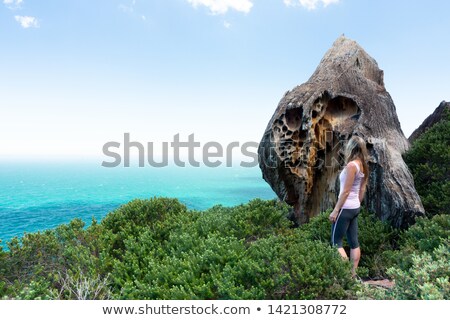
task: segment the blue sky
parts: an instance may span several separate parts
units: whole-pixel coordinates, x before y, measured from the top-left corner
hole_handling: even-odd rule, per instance
[[[191,132],[199,142],[259,141],[267,124],[284,92],[307,80],[335,39],[343,33],[363,46],[385,72],[385,84],[395,103],[403,131],[407,137],[443,100],[450,100],[450,34],[450,1],[278,0],[168,0],[163,1],[127,0],[68,0],[0,0],[0,88],[0,156],[27,157],[81,156],[102,157],[102,145],[109,141],[122,141],[124,132],[129,132],[133,139],[145,142],[171,141],[177,132],[186,139]]]

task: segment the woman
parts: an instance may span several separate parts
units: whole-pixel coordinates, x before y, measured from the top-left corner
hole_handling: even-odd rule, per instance
[[[353,263],[352,272],[353,276],[356,277],[356,272],[361,254],[358,239],[358,228],[357,217],[360,211],[360,205],[365,193],[369,172],[367,161],[368,157],[365,141],[361,137],[353,136],[347,143],[345,150],[345,160],[346,166],[340,175],[340,194],[336,205],[329,218],[332,223],[332,229],[331,244],[337,246],[339,252],[343,258],[348,259],[346,252],[343,248],[342,241],[345,233],[350,247],[350,259]]]

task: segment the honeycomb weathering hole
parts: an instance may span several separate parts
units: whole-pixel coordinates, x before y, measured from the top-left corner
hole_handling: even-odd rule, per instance
[[[327,120],[334,125],[339,123],[348,119],[357,120],[359,118],[361,111],[354,100],[346,97],[339,96],[330,100],[329,100],[327,104],[325,113],[323,118]]]
[[[303,108],[299,107],[300,108],[293,108],[286,111],[285,116],[287,126],[292,130],[297,130],[301,126],[303,115]]]
[[[304,107],[295,107],[289,109],[277,119],[273,122],[273,132],[276,144],[277,153],[286,166],[291,169],[291,173],[306,180],[310,191],[317,174],[317,169],[328,171],[326,167],[331,165],[334,176],[339,163],[341,144],[343,138],[350,136],[354,126],[361,113],[361,111],[354,100],[346,97],[340,96],[333,98],[325,91],[314,103],[309,114],[304,114]],[[297,170],[301,167],[308,170]],[[327,176],[327,171],[323,173]]]

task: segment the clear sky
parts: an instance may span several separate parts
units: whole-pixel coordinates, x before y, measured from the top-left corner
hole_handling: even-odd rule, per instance
[[[444,100],[450,101],[450,1],[362,0],[59,0],[0,0],[0,72],[0,156],[102,156],[102,145],[109,141],[123,141],[123,133],[128,131],[133,139],[141,141],[171,141],[178,132],[183,139],[193,132],[198,142],[259,141],[267,124],[284,92],[306,81],[336,38],[342,34],[358,42],[378,63],[385,73],[385,84],[395,103],[403,131],[407,137]]]

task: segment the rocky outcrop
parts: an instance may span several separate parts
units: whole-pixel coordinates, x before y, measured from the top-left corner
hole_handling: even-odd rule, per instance
[[[412,143],[421,135],[435,124],[441,120],[446,109],[450,109],[450,102],[442,101],[440,104],[431,115],[426,118],[423,122],[411,135],[408,139],[410,143]]]
[[[381,219],[390,222],[393,226],[400,227],[405,226],[412,222],[415,216],[423,214],[424,210],[420,199],[414,187],[413,179],[402,158],[402,153],[408,149],[409,145],[400,127],[393,101],[384,86],[383,71],[378,68],[377,62],[366,53],[357,43],[342,36],[336,40],[332,47],[325,55],[316,70],[307,82],[287,92],[281,100],[268,124],[258,149],[259,163],[264,179],[268,182],[279,198],[293,206],[293,219],[299,223],[307,222],[309,218],[335,205],[339,191],[338,174],[343,167],[342,146],[353,135],[361,136],[366,142],[372,158],[370,164],[370,179],[364,205],[376,214]]]

